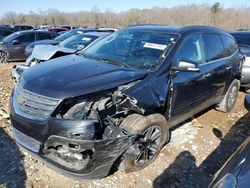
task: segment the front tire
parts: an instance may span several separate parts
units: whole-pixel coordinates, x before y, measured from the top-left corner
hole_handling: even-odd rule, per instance
[[[160,152],[162,148],[169,139],[169,132],[167,124],[165,117],[160,114],[155,114],[144,116],[137,114],[132,114],[125,118],[123,122],[121,123],[120,127],[130,132],[140,134],[143,136],[133,143],[138,147],[140,152],[132,159],[130,158],[131,156],[126,157],[126,151],[123,159],[119,165],[119,170],[126,172],[131,172],[139,170],[145,167],[151,163],[156,159]]]
[[[216,110],[223,112],[230,112],[233,108],[235,104],[237,99],[238,93],[240,86],[240,84],[238,80],[234,80],[230,85],[226,93],[226,94],[221,102],[216,106]]]

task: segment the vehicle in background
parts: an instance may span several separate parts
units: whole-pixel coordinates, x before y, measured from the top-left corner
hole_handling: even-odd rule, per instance
[[[250,94],[246,94],[244,102],[244,105],[247,110],[250,111]]]
[[[37,26],[36,29],[45,30],[50,29],[48,28],[56,27],[52,25],[40,25],[42,26]]]
[[[65,32],[69,30],[70,29],[64,28],[57,27],[53,28],[48,28],[48,31],[53,32],[59,33],[60,32]]]
[[[227,161],[219,171],[215,174],[213,179],[209,186],[209,188],[249,188],[250,182],[250,135],[241,145],[237,150]]]
[[[176,27],[157,25],[140,25],[128,27],[113,33],[90,46],[78,53],[57,58],[47,61],[24,71],[12,94],[10,101],[10,116],[13,133],[16,142],[34,154],[40,157],[65,174],[79,178],[99,178],[107,176],[112,166],[117,165],[119,169],[128,172],[139,170],[145,167],[157,158],[162,148],[169,140],[169,129],[211,106],[216,106],[217,111],[228,112],[234,107],[237,97],[240,84],[242,57],[235,40],[232,36],[220,29],[202,26]]]
[[[54,33],[50,32],[33,30],[28,30],[30,31],[19,31],[11,34],[4,38],[0,43],[0,63],[5,63],[9,61],[22,61],[26,60],[26,56],[24,55],[24,51],[27,45],[35,41],[37,41],[45,39],[52,39],[56,36]]]
[[[15,31],[13,31],[7,27],[0,27],[0,41],[5,37],[13,33]]]
[[[85,29],[76,29],[68,31],[58,36],[52,40],[45,40],[34,42],[27,46],[25,50],[25,54],[27,58],[28,57],[31,55],[35,45],[42,45],[40,44],[49,45],[56,45],[60,43],[62,41],[72,36],[79,34],[88,32],[92,32],[97,31],[97,29],[87,28]]]
[[[106,28],[102,27],[104,28],[98,28],[99,31],[103,31],[112,32],[118,31],[118,29],[114,28]]]
[[[16,31],[30,30],[34,28],[32,26],[24,25],[12,25],[11,27]]]
[[[241,83],[241,87],[244,88],[244,89],[246,93],[250,93],[250,31],[242,30],[239,31],[231,32],[230,33],[236,40],[241,52],[244,54],[245,58],[245,60],[242,66],[242,74]]]
[[[61,35],[69,31],[61,31],[57,33],[57,34]]]
[[[60,28],[64,28],[68,30],[70,30],[74,29],[74,27],[67,25],[62,25],[64,26],[60,26]]]
[[[10,25],[5,24],[1,24],[0,27],[10,27]]]
[[[33,51],[31,56],[26,60],[25,64],[18,64],[13,66],[12,71],[12,78],[15,85],[19,80],[20,76],[23,72],[24,71],[30,67],[42,62],[55,58],[70,54],[72,54],[85,48],[94,42],[101,39],[110,34],[110,32],[87,32],[89,33],[84,33],[72,36],[59,43],[58,46],[48,45],[36,45]]]

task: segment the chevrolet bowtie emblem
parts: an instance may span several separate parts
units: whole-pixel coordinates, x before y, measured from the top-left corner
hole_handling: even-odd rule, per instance
[[[16,98],[17,103],[20,105],[24,105],[25,104],[25,100],[22,96],[18,95]]]

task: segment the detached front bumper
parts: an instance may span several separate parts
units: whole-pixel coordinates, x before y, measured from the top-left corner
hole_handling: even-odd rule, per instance
[[[81,140],[71,139],[64,137],[54,135],[50,136],[44,144],[26,135],[14,128],[13,129],[13,134],[15,139],[18,144],[29,151],[34,155],[43,161],[49,166],[59,172],[67,176],[79,179],[89,179],[102,178],[108,175],[110,170],[117,158],[123,154],[132,144],[137,137],[137,135],[130,135],[117,138],[113,139],[91,140]],[[38,153],[30,150],[31,146],[35,149],[40,148]]]
[[[124,135],[113,138],[107,138],[105,137],[99,138],[103,131],[99,123],[93,120],[69,120],[50,118],[45,121],[39,121],[26,118],[17,114],[14,110],[11,99],[11,123],[14,137],[17,143],[29,151],[34,155],[46,162],[50,166],[61,173],[76,178],[81,178],[85,179],[100,178],[107,176],[113,164],[134,142],[138,135],[134,134],[128,135]]]

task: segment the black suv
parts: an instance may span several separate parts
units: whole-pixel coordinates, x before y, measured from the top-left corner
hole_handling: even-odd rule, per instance
[[[26,59],[24,52],[26,46],[31,43],[35,41],[46,39],[53,39],[58,35],[56,34],[51,32],[30,30],[31,31],[19,31],[11,34],[4,38],[0,43],[0,63],[5,63],[8,61],[22,61]]]
[[[11,110],[10,114],[13,133],[17,143],[49,163],[55,168],[66,174],[80,178],[98,178],[106,176],[113,165],[126,172],[142,169],[156,159],[161,149],[169,140],[169,130],[176,125],[207,108],[214,105],[220,111],[227,112],[232,109],[236,101],[240,82],[242,58],[234,38],[220,29],[202,26],[183,27],[179,28],[156,25],[141,25],[124,28],[110,35],[77,54],[60,57],[30,68],[22,74],[19,84],[14,88],[10,102]]]

